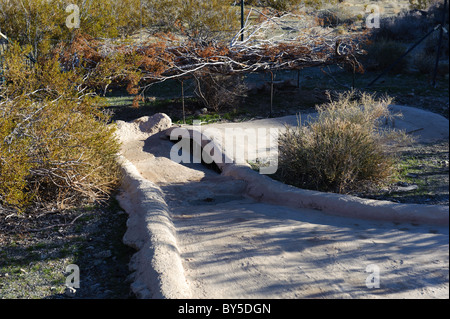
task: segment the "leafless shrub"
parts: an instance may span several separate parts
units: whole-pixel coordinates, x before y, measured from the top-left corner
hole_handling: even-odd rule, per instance
[[[195,93],[206,108],[211,109],[217,112],[226,107],[231,107],[236,105],[241,97],[245,96],[246,88],[245,84],[240,76],[231,76],[207,73],[207,74],[201,77],[196,77],[196,86]]]

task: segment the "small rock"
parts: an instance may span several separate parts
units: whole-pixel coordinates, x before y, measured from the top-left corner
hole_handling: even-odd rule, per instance
[[[135,120],[136,121],[133,122],[138,124],[141,131],[146,133],[155,134],[171,127],[172,126],[172,122],[169,116],[163,113],[158,113],[152,116],[145,116]]]
[[[407,192],[411,191],[416,190],[418,189],[418,185],[410,185],[408,186],[397,186],[394,190],[394,192]]]
[[[417,174],[409,173],[405,176],[412,178],[416,178],[419,176]]]
[[[152,96],[148,97],[145,97],[145,98],[144,102],[147,103],[152,103],[156,101],[156,97]]]
[[[74,298],[76,294],[76,289],[72,287],[66,287],[64,294],[65,296],[70,298]]]
[[[399,181],[397,184],[397,186],[406,187],[410,185],[406,182]]]

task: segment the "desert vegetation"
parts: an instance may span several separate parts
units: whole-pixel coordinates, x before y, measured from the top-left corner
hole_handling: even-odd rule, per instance
[[[101,109],[101,101],[96,98],[92,92],[83,88],[81,75],[73,71],[63,72],[57,59],[50,59],[29,68],[24,58],[24,53],[19,45],[15,45],[5,54],[3,68],[6,84],[2,86],[0,103],[1,109],[0,197],[1,201],[20,210],[32,202],[55,202],[59,206],[69,205],[84,197],[94,200],[105,198],[118,181],[118,168],[115,161],[118,145],[114,137],[114,128],[107,125],[108,117]]]
[[[350,15],[351,10],[337,3],[332,4],[321,1],[248,1],[245,13],[244,41],[239,41],[239,3],[218,1],[129,1],[78,1],[80,23],[78,28],[67,28],[70,11],[66,11],[68,2],[56,1],[0,1],[0,29],[8,38],[8,49],[2,56],[2,151],[0,199],[4,205],[22,209],[29,203],[47,199],[63,206],[81,195],[92,200],[106,198],[119,179],[114,155],[117,150],[111,118],[104,109],[107,100],[98,97],[124,88],[132,100],[131,106],[136,109],[154,101],[146,98],[156,83],[168,83],[176,79],[186,82],[199,106],[205,111],[199,113],[214,120],[249,113],[238,106],[250,98],[251,83],[246,78],[248,74],[270,70],[273,82],[274,72],[289,69],[299,70],[314,66],[327,67],[336,65],[352,72],[381,71],[403,54],[412,41],[435,26],[442,13],[440,1],[410,1],[409,10],[382,18],[379,28],[372,30],[357,29],[357,24],[363,17]],[[390,71],[399,74],[415,69],[421,73],[430,73],[435,62],[437,31],[412,55],[402,60]],[[324,188],[343,192],[356,177],[341,178],[346,182],[327,177],[329,185]],[[310,133],[301,135],[300,129],[293,134],[300,144],[314,139]],[[347,96],[336,91],[342,104],[336,110],[351,102]],[[444,41],[441,58],[448,56],[448,41]],[[272,114],[274,87],[270,88],[270,114]],[[378,173],[391,174],[389,165]],[[444,61],[439,70],[440,75],[446,74]],[[81,131],[86,132],[88,126],[90,134],[76,135]],[[328,113],[319,107],[321,117]],[[375,149],[371,155],[381,153],[381,149]],[[329,127],[341,127],[333,122]],[[293,24],[292,19],[299,19],[299,23]],[[369,123],[358,123],[364,128]],[[311,125],[312,132],[319,127]]]
[[[398,180],[411,182],[408,172],[416,161],[409,149],[406,165],[402,154],[395,154],[388,146],[402,137],[379,128],[389,116],[387,107],[394,96],[396,102],[429,109],[448,117],[448,34],[444,33],[436,89],[429,86],[436,60],[439,32],[434,32],[370,89],[365,86],[424,35],[442,22],[442,1],[405,1],[407,10],[382,15],[379,29],[365,28],[366,7],[353,11],[356,1],[295,0],[245,0],[244,27],[241,31],[240,1],[120,0],[0,0],[0,179],[0,241],[5,248],[0,249],[0,256],[10,255],[0,262],[0,274],[13,271],[21,274],[26,261],[15,267],[6,264],[20,254],[17,245],[56,236],[60,239],[73,238],[76,254],[90,246],[79,243],[87,240],[93,220],[110,218],[108,211],[121,212],[111,197],[121,181],[116,155],[120,147],[115,136],[114,120],[131,119],[164,111],[177,123],[199,119],[203,121],[238,121],[316,111],[320,115],[303,126],[289,128],[280,141],[280,169],[276,178],[295,186],[342,193],[372,192]],[[446,171],[448,176],[448,143],[439,145],[439,161],[447,161]],[[68,28],[66,22],[76,22],[73,9],[66,11],[69,4],[75,4],[79,10],[79,26]],[[432,171],[438,167],[421,157],[420,162]],[[110,250],[105,241],[99,254]],[[39,247],[29,246],[28,252],[41,251]],[[38,267],[55,267],[52,263],[42,266]],[[448,30],[448,14],[444,26]],[[43,295],[56,294],[46,290]],[[396,2],[382,1],[382,5]]]
[[[392,120],[388,107],[392,101],[387,97],[376,99],[372,96],[364,93],[349,92],[341,95],[335,100],[317,107],[318,115],[317,119],[311,119],[303,126],[299,119],[299,126],[292,128],[288,126],[285,133],[280,137],[279,153],[279,177],[287,183],[303,188],[342,193],[376,187],[388,182],[395,175],[396,165],[395,156],[387,146],[408,139],[403,133],[390,130],[382,129],[384,122]]]
[[[443,1],[410,1],[412,10],[400,12],[397,16],[390,16],[382,18],[380,22],[380,28],[374,30],[371,41],[368,45],[367,49],[368,69],[383,70],[391,63],[401,56],[407,49],[420,40],[429,32],[441,24],[443,16]],[[398,74],[407,72],[411,70],[418,70],[422,73],[427,74],[431,73],[434,69],[434,63],[436,60],[439,32],[433,32],[430,36],[425,39],[418,47],[401,61],[395,68],[393,72]],[[448,67],[448,36],[444,36],[442,43],[442,49],[440,57],[442,60],[440,73],[445,73],[444,69]],[[448,28],[448,14],[444,22],[444,27]]]

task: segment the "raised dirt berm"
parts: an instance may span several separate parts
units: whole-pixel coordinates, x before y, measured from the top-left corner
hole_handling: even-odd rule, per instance
[[[274,150],[276,143],[261,143],[255,147],[249,142],[248,135],[254,132],[257,136],[259,128],[264,128],[267,135],[271,135],[270,128],[275,128],[280,132],[288,125],[292,126],[310,119],[314,119],[315,113],[304,117],[288,116],[279,118],[259,120],[243,123],[235,123],[213,124],[201,126],[184,126],[183,129],[187,130],[191,139],[203,149],[211,150],[211,157],[217,159],[216,163],[224,176],[229,176],[247,183],[246,194],[259,201],[277,205],[299,208],[315,209],[330,214],[358,218],[417,223],[440,224],[444,225],[449,223],[449,207],[441,205],[409,204],[403,204],[386,201],[361,198],[354,196],[314,191],[302,189],[283,184],[253,170],[247,162],[257,160],[270,162],[270,156],[279,154]],[[448,120],[437,114],[414,108],[404,106],[393,105],[389,108],[393,115],[398,115],[393,122],[386,123],[386,126],[405,131],[414,137],[417,142],[423,143],[436,141],[448,138],[449,134],[449,127]],[[225,151],[223,137],[231,138],[234,144],[231,155]],[[180,128],[172,128],[165,131],[167,136],[176,135],[172,132]],[[238,153],[246,155],[239,162],[236,157]],[[249,147],[251,152],[245,152]]]
[[[272,180],[251,170],[248,165],[231,163],[218,164],[221,174],[198,163],[183,164],[172,161],[170,156],[176,142],[166,138],[174,128],[169,121],[155,132],[147,133],[140,130],[142,120],[132,123],[118,122],[118,134],[123,140],[122,152],[124,177],[119,201],[129,215],[128,228],[124,241],[138,250],[130,265],[134,271],[132,288],[139,298],[448,298],[448,206],[410,205],[360,199],[356,197],[300,190]],[[433,139],[448,138],[448,120],[434,115],[408,109],[409,113],[395,123],[420,138]],[[246,127],[284,127],[284,123],[296,124],[296,116],[230,124],[211,124],[216,128],[238,125]],[[373,287],[367,281],[367,269],[378,269],[381,274],[381,286]],[[168,121],[165,115],[156,115],[163,121]],[[211,142],[205,136],[203,147]],[[427,115],[434,124],[428,126]]]

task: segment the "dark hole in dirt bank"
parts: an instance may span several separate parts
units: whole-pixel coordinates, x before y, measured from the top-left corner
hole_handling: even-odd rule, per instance
[[[189,140],[189,163],[195,163],[199,161],[200,160],[202,165],[207,168],[219,174],[221,174],[221,170],[218,166],[212,159],[215,153],[209,154],[202,148],[191,138]],[[200,148],[200,152],[196,152],[201,154],[200,159],[197,158],[194,154],[198,148],[199,146]],[[179,142],[184,138],[180,137],[178,139],[172,140],[171,141],[175,144]],[[180,152],[181,151],[185,151],[185,149],[181,148],[180,147],[179,154]],[[214,148],[213,151],[214,153]]]

